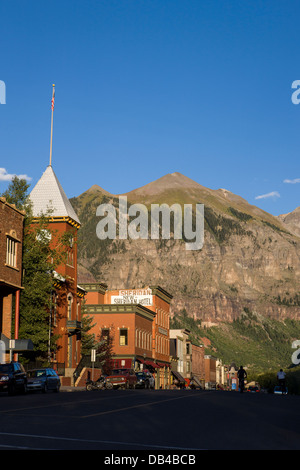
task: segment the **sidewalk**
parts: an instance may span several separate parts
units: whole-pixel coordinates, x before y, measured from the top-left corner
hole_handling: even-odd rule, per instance
[[[65,386],[61,386],[60,389],[61,392],[77,392],[86,391],[86,388],[84,387]]]

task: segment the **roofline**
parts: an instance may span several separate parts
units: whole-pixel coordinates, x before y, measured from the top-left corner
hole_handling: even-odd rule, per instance
[[[79,284],[88,292],[98,292],[104,295],[107,290],[107,284],[99,282],[89,282],[85,283],[80,282]]]
[[[47,218],[49,222],[64,222],[76,227],[76,228],[80,228],[81,226],[81,224],[70,217],[68,216],[56,216],[58,217],[53,216],[47,217],[46,215],[46,220]],[[40,217],[33,217],[32,221],[33,223],[37,223],[40,219]]]
[[[0,196],[0,202],[1,202],[5,205],[6,205],[17,212],[24,217],[25,217],[26,213],[25,210],[18,209],[14,204],[7,202],[6,198],[4,196]]]
[[[133,313],[147,318],[151,320],[156,316],[156,312],[149,309],[140,304],[89,304],[85,305],[86,313],[91,314],[120,314],[118,313],[128,314]]]

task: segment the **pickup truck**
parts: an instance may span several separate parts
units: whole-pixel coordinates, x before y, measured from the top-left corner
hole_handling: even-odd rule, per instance
[[[113,369],[109,375],[107,376],[106,381],[112,384],[113,388],[122,388],[126,389],[131,388],[135,388],[137,382],[137,378],[135,372],[131,369]]]

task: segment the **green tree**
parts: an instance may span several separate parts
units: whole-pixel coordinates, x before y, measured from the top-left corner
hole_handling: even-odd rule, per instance
[[[23,247],[23,288],[20,298],[20,321],[19,334],[20,338],[27,338],[32,340],[35,348],[35,355],[46,359],[49,352],[49,348],[53,353],[56,349],[56,342],[59,336],[54,336],[51,331],[50,314],[53,304],[53,294],[55,290],[53,273],[62,258],[57,251],[51,247],[51,243],[52,234],[47,225],[48,221],[47,217],[42,216],[36,223],[31,224],[31,217],[27,217],[25,221]]]
[[[101,363],[102,370],[104,374],[109,375],[109,374],[113,367],[113,352],[114,338],[115,334],[113,325],[111,325],[107,331],[109,331],[108,335],[104,337],[99,334],[98,341],[99,341],[96,347],[96,355],[98,359]]]
[[[81,324],[82,322],[81,335],[81,352],[82,356],[89,356],[90,354],[91,349],[95,349],[97,345],[95,337],[95,335],[91,333],[90,332],[91,328],[96,325],[94,324],[93,323],[93,317],[85,313],[85,300],[82,305],[82,309],[81,311],[82,315],[82,319]]]
[[[19,179],[16,175],[12,180],[8,188],[2,195],[2,197],[5,197],[7,201],[11,204],[15,204],[16,207],[20,210],[28,209],[28,196],[27,192],[29,188],[30,184],[24,179]]]

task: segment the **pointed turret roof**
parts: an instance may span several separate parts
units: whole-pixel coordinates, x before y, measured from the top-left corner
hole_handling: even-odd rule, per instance
[[[30,194],[30,200],[32,204],[33,217],[39,217],[42,213],[46,213],[48,209],[51,209],[51,217],[69,217],[79,224],[80,222],[78,217],[64,191],[53,170],[52,166],[49,165],[33,189]]]

